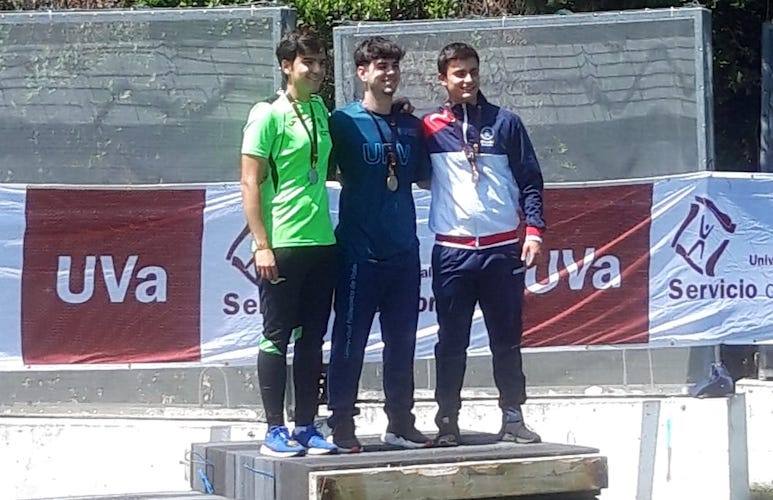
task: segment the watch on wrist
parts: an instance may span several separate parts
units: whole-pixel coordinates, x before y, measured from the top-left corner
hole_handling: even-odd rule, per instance
[[[268,243],[269,242],[265,240],[258,242],[257,240],[253,239],[251,246],[252,250],[253,253],[258,251],[261,250],[265,250],[270,248]]]

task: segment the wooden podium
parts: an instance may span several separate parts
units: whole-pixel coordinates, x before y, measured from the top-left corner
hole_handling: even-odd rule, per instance
[[[298,457],[281,459],[259,455],[260,442],[205,443],[192,445],[191,476],[193,490],[207,492],[207,482],[217,495],[240,500],[420,499],[524,498],[559,499],[592,499],[607,485],[607,460],[594,448],[547,443],[525,445],[495,441],[495,436],[481,434],[465,434],[462,446],[450,448],[439,447],[414,450],[399,450],[381,443],[374,437],[363,439],[364,453]]]

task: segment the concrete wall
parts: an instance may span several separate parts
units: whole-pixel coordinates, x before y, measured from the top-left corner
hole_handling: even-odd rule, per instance
[[[749,478],[752,485],[767,489],[773,488],[773,381],[763,381],[746,379],[741,381],[737,384],[737,392],[745,393],[747,421],[748,447]]]
[[[596,447],[608,457],[610,487],[602,495],[602,500],[701,498],[705,500],[747,500],[749,477],[746,459],[746,403],[742,394],[728,399],[697,400],[685,397],[595,397],[533,398],[525,408],[528,423],[548,441]],[[0,499],[165,491],[186,491],[189,487],[189,457],[187,452],[192,442],[247,440],[264,435],[265,425],[254,422],[255,412],[237,410],[173,409],[142,411],[114,409],[112,417],[102,410],[98,418],[65,410],[39,417],[19,416],[0,416]],[[501,416],[494,399],[467,401],[462,411],[461,425],[468,430],[497,432]],[[361,434],[381,433],[387,423],[380,404],[365,404],[358,423]],[[417,426],[433,433],[435,404],[423,402],[416,405]],[[763,459],[766,451],[752,452],[757,477],[762,477]],[[756,433],[756,423],[749,428]]]
[[[211,412],[186,410],[179,412],[161,412],[144,416],[131,411],[98,418],[82,415],[43,417],[0,417],[0,496],[3,500],[78,495],[133,493],[160,491],[189,491],[189,451],[191,442],[251,439],[257,425],[235,419],[229,421],[211,420]],[[250,416],[233,414],[230,418]]]
[[[601,500],[655,499],[662,500],[697,498],[704,500],[741,500],[749,498],[749,485],[746,461],[746,438],[745,403],[742,395],[729,398],[699,400],[687,397],[651,398],[627,397],[532,399],[524,408],[528,424],[547,441],[596,447],[609,459],[609,488],[602,493]],[[495,401],[476,401],[464,405],[460,419],[462,428],[494,432],[499,428],[501,415]],[[387,423],[380,409],[370,408],[360,417],[367,428],[382,429]],[[433,405],[423,405],[418,409],[419,425],[432,430]]]

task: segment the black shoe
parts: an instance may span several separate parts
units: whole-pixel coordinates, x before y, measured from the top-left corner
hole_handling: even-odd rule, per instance
[[[436,421],[439,430],[435,441],[435,446],[448,447],[456,446],[460,445],[461,441],[460,431],[458,425],[457,420],[449,417],[443,417]]]
[[[432,445],[432,440],[416,429],[415,425],[399,425],[390,423],[387,427],[386,431],[381,438],[384,443],[403,448],[415,449],[428,447]]]
[[[516,421],[504,422],[499,433],[499,440],[502,441],[513,442],[521,444],[540,443],[542,438],[535,432],[527,428],[523,420]]]
[[[358,453],[362,451],[362,447],[360,441],[356,438],[354,422],[351,418],[337,423],[335,427],[332,430],[332,434],[328,439],[328,441],[333,443],[338,449],[338,453]]]

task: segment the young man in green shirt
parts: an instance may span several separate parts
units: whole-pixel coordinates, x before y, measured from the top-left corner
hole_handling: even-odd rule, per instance
[[[251,111],[244,130],[241,167],[241,187],[245,214],[253,238],[254,261],[261,280],[259,285],[263,328],[257,365],[260,390],[269,428],[260,452],[269,456],[287,457],[305,454],[325,454],[335,451],[335,446],[326,442],[312,424],[318,408],[318,383],[322,367],[321,349],[329,318],[336,275],[335,239],[330,218],[325,182],[332,145],[328,125],[328,111],[317,93],[324,76],[327,57],[323,41],[311,33],[296,30],[283,37],[275,52],[286,81],[286,89],[267,101],[256,104]],[[294,339],[295,428],[291,437],[283,419],[287,345]]]

